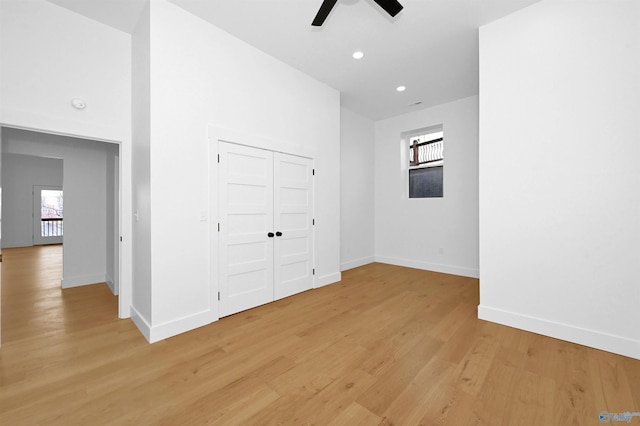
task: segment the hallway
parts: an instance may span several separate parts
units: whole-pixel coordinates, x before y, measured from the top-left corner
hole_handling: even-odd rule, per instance
[[[22,341],[37,338],[50,338],[54,336],[72,338],[73,333],[81,332],[117,319],[118,310],[117,299],[104,283],[61,290],[63,245],[45,245],[38,246],[3,249],[2,280],[2,346],[9,345]]]

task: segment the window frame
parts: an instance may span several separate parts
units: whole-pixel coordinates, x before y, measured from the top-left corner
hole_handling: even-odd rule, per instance
[[[409,200],[432,199],[440,199],[444,198],[444,155],[446,150],[444,146],[444,124],[437,124],[401,133],[402,149],[403,155],[401,156],[403,163],[402,172],[405,198]],[[410,176],[411,170],[429,168],[442,167],[442,195],[433,197],[410,197]],[[412,141],[417,137],[430,134],[442,132],[442,159],[416,165],[411,165],[411,159]]]

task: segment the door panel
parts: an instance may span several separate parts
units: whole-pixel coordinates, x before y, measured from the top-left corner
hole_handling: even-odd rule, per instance
[[[274,152],[274,229],[283,235],[275,237],[274,260],[275,275],[274,294],[276,300],[313,288],[313,175],[312,159]]]
[[[218,199],[220,225],[219,240],[220,247],[219,262],[220,301],[219,306],[221,317],[254,307],[272,301],[274,288],[273,238],[268,238],[268,233],[273,231],[273,153],[269,151],[221,142],[219,146],[220,163],[218,168],[219,178]]]

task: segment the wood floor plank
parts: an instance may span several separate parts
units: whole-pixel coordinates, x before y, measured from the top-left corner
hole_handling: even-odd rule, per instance
[[[527,371],[518,371],[509,391],[512,396],[509,401],[508,409],[505,417],[502,422],[504,424],[529,424],[546,425],[553,424],[554,403],[556,396],[556,390],[554,380],[544,376],[534,374]]]
[[[419,424],[421,419],[430,411],[434,411],[433,404],[437,402],[437,396],[449,382],[451,382],[455,376],[455,365],[446,361],[442,360],[437,357],[432,357],[415,376],[408,385],[404,387],[397,397],[389,404],[381,415],[384,419],[384,424],[394,424],[398,425],[409,424]]]
[[[5,425],[120,425],[195,424],[252,425],[287,424],[346,425],[597,425],[600,411],[615,413],[640,410],[640,361],[477,319],[478,280],[376,263],[343,272],[342,282],[290,297],[221,319],[210,325],[149,345],[131,321],[117,319],[117,299],[104,283],[63,290],[60,286],[62,269],[60,245],[2,250],[2,347],[0,351],[0,424]]]
[[[496,354],[499,350],[499,346],[495,340],[488,339],[481,337],[476,339],[466,354],[456,368],[456,386],[473,396],[477,396],[483,385]]]
[[[339,413],[337,417],[332,420],[328,425],[331,426],[368,426],[381,424],[382,419],[357,403],[353,401],[347,408]]]
[[[359,404],[368,409],[375,414],[382,416],[390,405],[411,382],[438,350],[442,343],[428,336],[424,336],[404,355],[393,364],[389,369],[384,372],[374,384],[356,400]]]
[[[634,400],[632,388],[624,364],[624,357],[614,355],[601,352],[589,358],[589,370],[591,373],[591,383],[594,393],[596,403],[600,410],[604,410],[615,413],[634,412],[640,412],[640,401]]]
[[[486,377],[470,411],[468,420],[459,424],[500,424],[500,419],[496,417],[496,413],[504,413],[508,412],[511,395],[510,394],[518,369],[510,360],[511,356],[500,357],[510,349],[504,348],[497,353],[492,362]]]

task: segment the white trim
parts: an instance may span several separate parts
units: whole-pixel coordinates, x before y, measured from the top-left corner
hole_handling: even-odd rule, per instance
[[[115,287],[115,284],[112,278],[107,274],[105,274],[105,282],[109,288],[112,293],[116,296],[118,295],[117,290]]]
[[[95,274],[80,276],[66,277],[61,280],[61,285],[63,289],[76,287],[81,286],[101,283],[105,282],[105,274],[104,273],[100,274]]]
[[[209,158],[208,163],[209,184],[208,191],[208,208],[209,216],[208,220],[209,252],[209,275],[211,292],[210,297],[210,307],[212,315],[214,321],[219,319],[219,304],[218,295],[220,290],[219,277],[219,232],[217,228],[220,221],[218,202],[218,151],[219,141],[211,136],[211,128],[209,128],[208,151]]]
[[[478,305],[478,318],[484,320],[563,340],[606,351],[637,359],[640,359],[640,341],[624,337],[592,330],[535,317],[512,312],[486,306]]]
[[[119,274],[117,282],[118,292],[118,306],[119,318],[129,318],[131,315],[131,310],[133,290],[133,238],[132,219],[133,221],[132,208],[132,142],[129,138],[128,140],[119,142],[119,163],[118,170],[119,174],[118,181],[119,200],[118,207],[119,207],[118,230],[119,237],[115,244],[119,244],[118,252],[119,254],[117,273]]]
[[[129,318],[131,314],[132,295],[133,291],[132,272],[133,265],[132,246],[132,215],[123,212],[131,212],[132,193],[131,170],[132,144],[130,136],[131,123],[129,124],[128,131],[124,133],[116,131],[112,128],[51,117],[34,116],[30,113],[20,112],[5,108],[0,108],[0,127],[19,129],[85,139],[102,142],[115,143],[119,145],[119,191],[120,195],[119,214],[120,235],[122,239],[120,243],[119,280],[118,313],[119,318]]]
[[[341,272],[375,262],[375,257],[373,256],[367,256],[369,257],[365,257],[348,261],[341,263],[340,268]]]
[[[318,276],[315,280],[314,284],[314,288],[318,288],[334,283],[341,281],[341,273],[339,272],[335,272],[337,273],[334,273],[322,276]]]
[[[2,243],[2,248],[9,248],[28,247],[33,246],[33,242],[32,241],[14,242],[7,242],[3,240]]]
[[[146,319],[136,310],[134,306],[130,306],[130,312],[131,316],[130,317],[131,319],[148,342],[150,342],[151,331],[151,327]]]
[[[312,163],[312,167],[315,172],[317,153],[315,149],[288,144],[284,141],[276,141],[258,134],[252,134],[208,123],[207,128],[209,162],[208,167],[209,218],[210,266],[211,300],[211,322],[216,321],[220,316],[218,295],[220,290],[219,261],[220,239],[217,227],[220,222],[220,212],[218,196],[218,175],[219,167],[218,162],[219,146],[221,142],[250,147],[310,159]],[[339,281],[341,277],[340,273],[313,279],[313,289]],[[318,250],[315,225],[312,230],[313,249],[312,268],[315,268],[319,250]],[[316,206],[315,199],[316,183],[314,177],[312,189],[313,197],[313,218],[316,217]]]
[[[433,263],[407,259],[394,258],[383,256],[375,256],[375,260],[376,262],[389,264],[437,272],[473,278],[479,278],[479,269],[463,267],[461,266],[449,265]]]
[[[149,343],[154,343],[177,335],[209,324],[218,320],[214,315],[212,310],[207,310],[175,320],[173,320],[151,327],[149,337],[148,339]]]
[[[428,168],[437,167],[443,166],[444,162],[443,158],[440,160],[435,160],[429,163],[423,163],[419,165],[415,166],[409,166],[409,170],[415,170]]]
[[[76,120],[69,120],[61,117],[47,116],[40,114],[35,115],[27,111],[20,111],[13,109],[2,107],[0,110],[0,126],[59,135],[92,140],[101,142],[120,143],[125,139],[125,134],[113,127],[109,126],[101,126],[99,124]]]
[[[401,138],[407,139],[414,138],[419,136],[431,134],[440,132],[444,132],[444,123],[441,123],[413,130],[405,131],[401,133]]]
[[[318,156],[317,150],[308,147],[291,144],[281,140],[275,140],[258,134],[254,134],[227,128],[212,124],[207,125],[207,135],[210,142],[216,142],[220,141],[249,146],[251,147],[289,154],[314,159]]]

